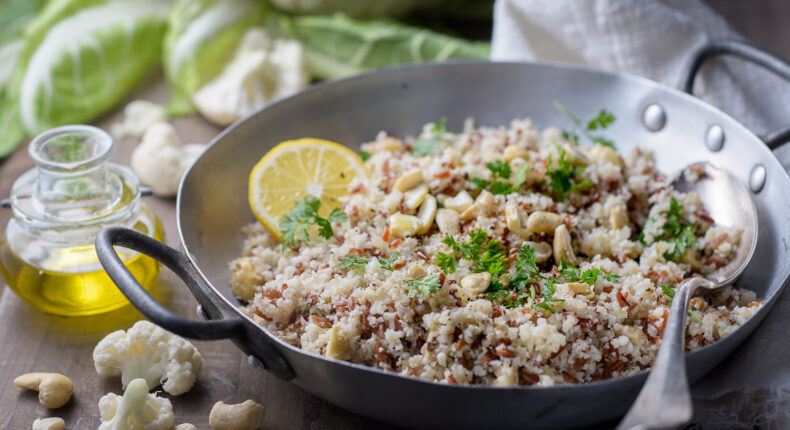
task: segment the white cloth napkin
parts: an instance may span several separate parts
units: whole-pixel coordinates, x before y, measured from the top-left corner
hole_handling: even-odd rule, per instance
[[[491,59],[496,60],[544,60],[580,64],[602,69],[639,75],[676,87],[680,84],[682,72],[693,51],[713,38],[741,38],[723,19],[699,0],[496,0]],[[790,293],[785,293],[752,337],[731,357],[694,387],[695,411],[693,429],[790,428],[790,331],[785,328],[790,310]],[[696,84],[695,94],[728,113],[760,135],[786,127],[790,122],[790,84],[756,66],[730,59],[723,62],[708,63]],[[780,157],[790,167],[790,145],[780,149]]]

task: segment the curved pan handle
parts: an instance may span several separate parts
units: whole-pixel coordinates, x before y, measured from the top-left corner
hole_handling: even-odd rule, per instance
[[[722,55],[731,55],[761,66],[783,78],[790,81],[790,63],[774,55],[745,42],[731,39],[725,39],[710,42],[697,50],[693,55],[684,72],[683,89],[687,93],[692,94],[695,79],[702,65],[710,58]],[[769,148],[774,149],[790,141],[790,127],[767,135],[764,140]]]
[[[131,229],[116,227],[110,227],[102,230],[96,238],[95,247],[99,260],[111,278],[126,297],[140,312],[156,324],[176,334],[193,339],[210,340],[224,339],[241,337],[244,333],[244,324],[240,318],[229,318],[207,321],[197,321],[184,318],[173,313],[156,301],[138,282],[119,258],[112,245],[117,245],[134,250],[151,257],[163,263],[189,285],[199,282],[187,269],[190,263],[182,253],[150,237]]]

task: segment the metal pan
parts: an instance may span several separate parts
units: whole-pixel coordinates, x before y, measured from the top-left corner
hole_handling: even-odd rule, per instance
[[[129,230],[114,228],[103,231],[96,240],[100,261],[130,301],[150,320],[177,334],[198,339],[232,339],[238,347],[273,374],[343,408],[375,419],[410,427],[439,428],[569,428],[610,420],[623,414],[636,396],[647,373],[589,384],[548,387],[511,387],[467,386],[430,382],[308,353],[284,343],[242,313],[231,290],[228,262],[237,257],[242,249],[242,227],[254,221],[247,204],[247,177],[254,163],[278,142],[305,136],[316,136],[355,146],[374,137],[380,129],[403,134],[417,133],[425,122],[446,116],[449,129],[460,129],[463,119],[474,116],[478,125],[504,125],[514,118],[531,117],[538,126],[562,124],[565,119],[551,107],[558,100],[579,113],[593,113],[604,106],[619,118],[608,132],[623,151],[638,144],[653,149],[659,170],[671,173],[692,162],[706,160],[728,169],[750,187],[759,215],[760,233],[758,250],[739,284],[755,291],[766,304],[752,319],[726,338],[687,355],[689,381],[693,382],[712,369],[751,334],[776,301],[790,274],[790,177],[765,143],[731,117],[683,92],[637,77],[557,64],[476,62],[409,66],[376,72],[319,86],[268,107],[222,132],[191,168],[179,188],[178,223],[183,251],[175,250]],[[173,314],[147,294],[126,270],[111,248],[113,244],[134,249],[160,260],[183,279],[200,304],[205,321],[193,321]],[[738,42],[717,43],[700,51],[689,69],[688,90],[703,59],[721,53],[734,54],[754,61],[790,79],[790,65]],[[788,135],[779,133],[771,143],[774,147]]]

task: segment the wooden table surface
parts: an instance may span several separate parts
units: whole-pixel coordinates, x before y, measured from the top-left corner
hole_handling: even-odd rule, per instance
[[[2,429],[28,429],[35,418],[57,416],[65,419],[68,429],[94,429],[99,425],[98,399],[107,392],[121,393],[120,379],[99,377],[93,368],[92,351],[98,340],[111,331],[127,328],[143,317],[131,306],[96,317],[65,318],[43,314],[22,301],[0,281],[0,425]],[[266,406],[266,417],[263,427],[269,429],[344,429],[387,428],[381,424],[351,414],[305,393],[293,386],[248,365],[246,357],[228,341],[196,342],[204,360],[203,369],[194,388],[185,395],[171,398],[177,423],[189,422],[201,429],[208,429],[208,414],[215,401],[239,402],[252,398]],[[710,5],[728,18],[734,27],[761,46],[786,57],[790,57],[790,27],[784,25],[789,14],[788,3],[783,0],[763,0],[756,2],[743,2],[739,0],[713,0]],[[15,388],[12,381],[17,375],[33,371],[57,371],[70,377],[75,382],[75,391],[71,401],[62,408],[50,411],[39,404],[35,393]],[[175,276],[165,270],[159,276],[155,290],[169,308],[183,316],[195,317],[196,302]],[[0,164],[0,197],[8,196],[13,181],[33,165],[26,154],[25,146]],[[219,130],[198,117],[173,120],[183,143],[208,142]],[[175,200],[149,197],[144,200],[162,220],[169,244],[177,247],[178,237],[175,222]],[[163,102],[167,99],[167,88],[153,76],[132,99],[139,98]],[[113,161],[121,163],[127,161],[136,142],[133,138],[117,141]],[[97,122],[105,127],[121,118],[117,112]],[[8,210],[0,210],[0,226],[4,226],[10,214]]]

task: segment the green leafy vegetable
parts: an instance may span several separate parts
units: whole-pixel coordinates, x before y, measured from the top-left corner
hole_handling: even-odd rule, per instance
[[[163,56],[163,64],[166,78],[175,91],[169,107],[172,114],[186,114],[195,111],[191,104],[191,96],[206,84],[220,74],[226,65],[234,56],[236,48],[244,33],[250,28],[264,23],[267,8],[264,2],[249,0],[219,1],[215,0],[178,0],[173,6],[169,16],[167,32],[164,37]]]
[[[458,262],[453,253],[448,254],[440,252],[435,256],[435,264],[445,273],[452,273],[456,270]]]
[[[569,131],[563,131],[562,135],[566,140],[570,140],[577,144],[579,143],[579,135],[575,132],[578,130],[592,142],[613,148],[615,147],[612,141],[600,135],[591,133],[591,131],[603,130],[610,126],[616,119],[612,113],[604,109],[600,110],[596,117],[584,122],[571,112],[563,105],[555,100],[554,104],[555,108],[566,115],[573,122],[573,129]]]
[[[669,306],[672,305],[675,294],[675,290],[666,284],[661,286],[663,296],[664,296]],[[702,322],[698,315],[689,308],[687,311],[688,315],[694,317],[697,321]]]
[[[390,271],[393,271],[392,264],[396,262],[400,256],[399,252],[394,252],[389,258],[383,259],[378,259],[379,264],[381,265],[383,269]]]
[[[358,153],[358,154],[363,161],[368,161],[371,157],[372,156],[369,152],[361,150]]]
[[[59,125],[86,122],[115,105],[128,93],[159,60],[161,42],[166,26],[166,17],[171,4],[156,0],[62,0],[49,3],[26,29],[24,46],[9,86],[13,103],[18,103],[18,117],[27,132],[33,134]]]
[[[349,254],[341,259],[340,263],[338,263],[336,267],[339,269],[348,270],[360,270],[364,269],[367,264],[369,260],[361,256],[354,254]]]
[[[562,261],[558,267],[558,270],[563,277],[569,282],[578,282],[580,281],[589,285],[594,285],[597,281],[599,277],[603,276],[606,281],[613,282],[619,280],[620,276],[615,274],[606,274],[603,268],[595,268],[583,271],[583,272],[578,268],[567,264],[566,262]]]
[[[435,273],[418,278],[410,279],[403,281],[409,286],[408,293],[409,297],[414,297],[419,294],[424,298],[428,298],[433,293],[437,291],[441,284],[439,277]]]
[[[581,172],[583,168],[572,165],[565,160],[565,151],[561,146],[556,146],[559,156],[555,167],[551,169],[552,161],[551,156],[549,156],[548,163],[549,168],[546,173],[550,180],[549,184],[556,194],[560,201],[564,200],[568,193],[577,190],[588,188],[595,185],[588,180],[576,181],[577,174]]]
[[[329,16],[302,16],[298,17],[274,16],[267,23],[267,27],[280,36],[297,39],[304,45],[310,72],[319,79],[333,79],[353,75],[368,70],[400,64],[451,59],[488,59],[490,48],[489,43],[473,42],[424,29],[412,27],[390,20],[356,20],[340,14]]]
[[[412,149],[412,156],[419,157],[432,154],[436,152],[441,148],[442,142],[442,138],[447,131],[446,126],[446,117],[442,117],[439,122],[440,123],[434,125],[431,130],[431,135],[427,137],[422,136],[417,139]]]
[[[283,248],[287,246],[296,247],[296,240],[310,241],[309,229],[313,226],[318,226],[318,235],[328,240],[334,235],[331,222],[345,222],[347,219],[346,215],[338,208],[333,209],[326,218],[320,217],[318,214],[321,204],[320,200],[312,196],[308,196],[301,200],[295,202],[295,208],[291,211],[284,215],[279,224]]]

